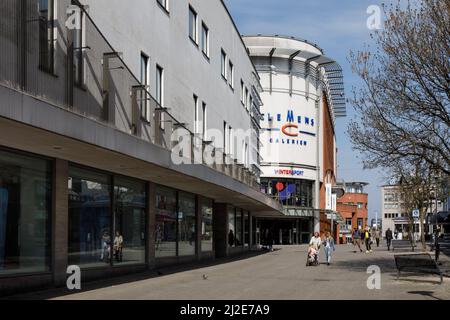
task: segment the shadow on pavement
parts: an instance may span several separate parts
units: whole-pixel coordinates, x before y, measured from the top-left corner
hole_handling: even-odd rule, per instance
[[[420,295],[426,297],[430,297],[436,300],[445,300],[434,296],[434,292],[430,291],[410,291],[407,293],[411,294]]]
[[[248,259],[268,254],[272,254],[281,249],[275,249],[271,252],[267,251],[253,251],[249,253],[240,254],[232,257],[222,258],[206,261],[195,262],[187,264],[170,266],[128,275],[124,275],[106,279],[97,280],[86,282],[82,284],[82,290],[76,291],[69,291],[65,288],[50,288],[50,289],[15,295],[0,297],[0,300],[44,300],[71,295],[114,286],[161,277],[178,273],[200,269]]]

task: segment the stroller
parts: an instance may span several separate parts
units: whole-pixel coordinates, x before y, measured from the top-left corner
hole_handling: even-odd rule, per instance
[[[308,250],[306,266],[317,266],[319,265],[318,250],[311,246]]]

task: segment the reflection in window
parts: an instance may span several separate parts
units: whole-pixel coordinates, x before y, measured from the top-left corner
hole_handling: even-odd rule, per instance
[[[50,230],[49,226],[51,214],[51,183],[50,178],[51,166],[49,162],[40,159],[19,155],[4,151],[0,151],[0,275],[20,273],[29,273],[49,271],[50,249]]]
[[[202,252],[208,252],[213,251],[213,210],[212,208],[213,204],[211,200],[202,199],[201,204],[202,223],[201,234],[201,248]]]
[[[236,244],[236,213],[235,208],[230,206],[229,208],[228,206],[228,226],[229,224],[228,233],[228,243],[230,247],[234,247]]]
[[[118,264],[128,264],[145,263],[145,214],[146,204],[145,183],[139,182],[122,178],[116,178],[114,192],[115,200],[115,228],[113,244],[113,263]]]
[[[111,212],[110,185],[108,176],[103,174],[74,167],[70,167],[69,173],[69,264],[88,267],[103,266],[106,264],[110,264],[112,252],[111,217]]]
[[[156,215],[155,238],[155,245],[156,257],[176,257],[176,225],[177,221],[176,212],[176,191],[168,188],[158,187],[156,193]]]
[[[178,225],[179,234],[178,255],[183,256],[195,255],[196,235],[196,225],[195,202],[195,196],[185,193],[180,192],[179,196]]]
[[[291,206],[313,208],[313,189],[314,183],[313,181],[293,179],[262,179],[261,184],[261,191],[272,196],[278,200],[286,206]]]
[[[249,245],[250,235],[250,224],[249,213],[244,211],[244,245],[247,246]]]
[[[39,20],[39,67],[43,70],[50,73],[54,73],[54,63],[55,41],[55,21],[54,4],[54,0],[38,0]]]
[[[242,224],[242,212],[240,209],[236,209],[236,226],[235,241],[235,245],[238,246],[242,246],[242,231],[243,233]]]

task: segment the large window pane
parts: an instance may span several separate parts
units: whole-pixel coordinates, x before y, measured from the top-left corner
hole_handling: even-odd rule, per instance
[[[0,151],[0,275],[20,273],[29,273],[49,271],[50,250],[50,230],[49,226],[51,214],[51,184],[50,179],[51,165],[48,161],[3,151]]]
[[[201,246],[202,252],[208,252],[213,251],[213,211],[212,207],[213,205],[212,201],[204,199],[201,203],[202,222],[201,237]]]
[[[69,264],[78,265],[86,267],[92,267],[109,265],[111,260],[112,250],[111,219],[111,208],[110,185],[108,176],[100,173],[74,167],[70,167],[69,173]]]
[[[196,235],[196,226],[195,201],[195,197],[196,196],[181,192],[180,191],[179,196],[178,225],[179,237],[178,256],[184,256],[195,255]]]
[[[229,208],[228,206],[228,243],[230,247],[234,247],[236,243],[236,215],[235,208],[230,206]]]
[[[113,257],[114,264],[128,264],[145,263],[145,214],[146,204],[145,183],[123,178],[116,178],[114,191],[115,197],[115,231],[113,245]]]
[[[250,239],[250,221],[249,216],[251,215],[247,212],[243,212],[245,213],[244,218],[244,245],[249,245]]]
[[[156,193],[156,208],[155,247],[155,255],[157,258],[162,257],[172,257],[176,256],[176,191],[163,187],[158,187]]]
[[[242,213],[241,209],[236,209],[236,224],[235,245],[238,246],[242,246],[242,234],[243,230],[242,225]]]

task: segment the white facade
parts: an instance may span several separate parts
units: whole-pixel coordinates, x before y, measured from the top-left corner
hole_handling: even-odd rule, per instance
[[[261,79],[263,90],[261,96],[263,103],[262,110],[261,131],[262,181],[268,184],[262,186],[264,191],[276,197],[286,205],[291,206],[319,209],[320,184],[324,181],[325,172],[323,166],[324,157],[323,152],[325,144],[321,118],[325,111],[324,100],[329,101],[333,125],[336,117],[345,116],[345,105],[329,92],[333,85],[327,79],[332,72],[336,78],[342,80],[340,67],[332,60],[324,56],[322,50],[313,44],[292,37],[276,36],[263,36],[259,35],[243,37]],[[319,230],[319,220],[317,210],[315,216],[315,230]],[[284,182],[284,188],[281,192],[276,185]],[[312,196],[313,200],[303,201],[300,198]],[[325,65],[329,66],[334,65],[334,70],[327,69]],[[334,169],[336,173],[336,162],[333,162]],[[334,148],[334,160],[337,152]],[[290,197],[294,201],[285,201]],[[338,87],[334,92],[340,91]],[[335,146],[335,136],[333,140]],[[274,191],[277,187],[278,192]]]
[[[141,63],[141,54],[148,56],[149,62],[150,92],[156,97],[157,65],[164,69],[162,105],[179,121],[186,124],[190,130],[203,136],[203,128],[207,129],[206,140],[212,140],[212,146],[223,150],[248,168],[258,167],[257,147],[251,134],[252,124],[252,114],[257,117],[254,108],[258,109],[260,85],[258,77],[239,34],[223,2],[219,0],[208,1],[198,0],[169,0],[167,11],[155,0],[133,0],[132,2],[119,0],[85,0],[90,15],[114,48],[122,53],[125,61],[136,75],[140,75]],[[193,39],[190,34],[190,11],[195,12],[195,30]],[[242,101],[241,80],[244,84],[244,89],[247,93],[246,101]],[[225,53],[225,69],[223,69],[222,52]],[[208,37],[203,35],[207,27]],[[197,98],[197,106],[194,101],[194,94]],[[196,127],[195,118],[199,121]],[[235,135],[234,139],[229,135]]]

